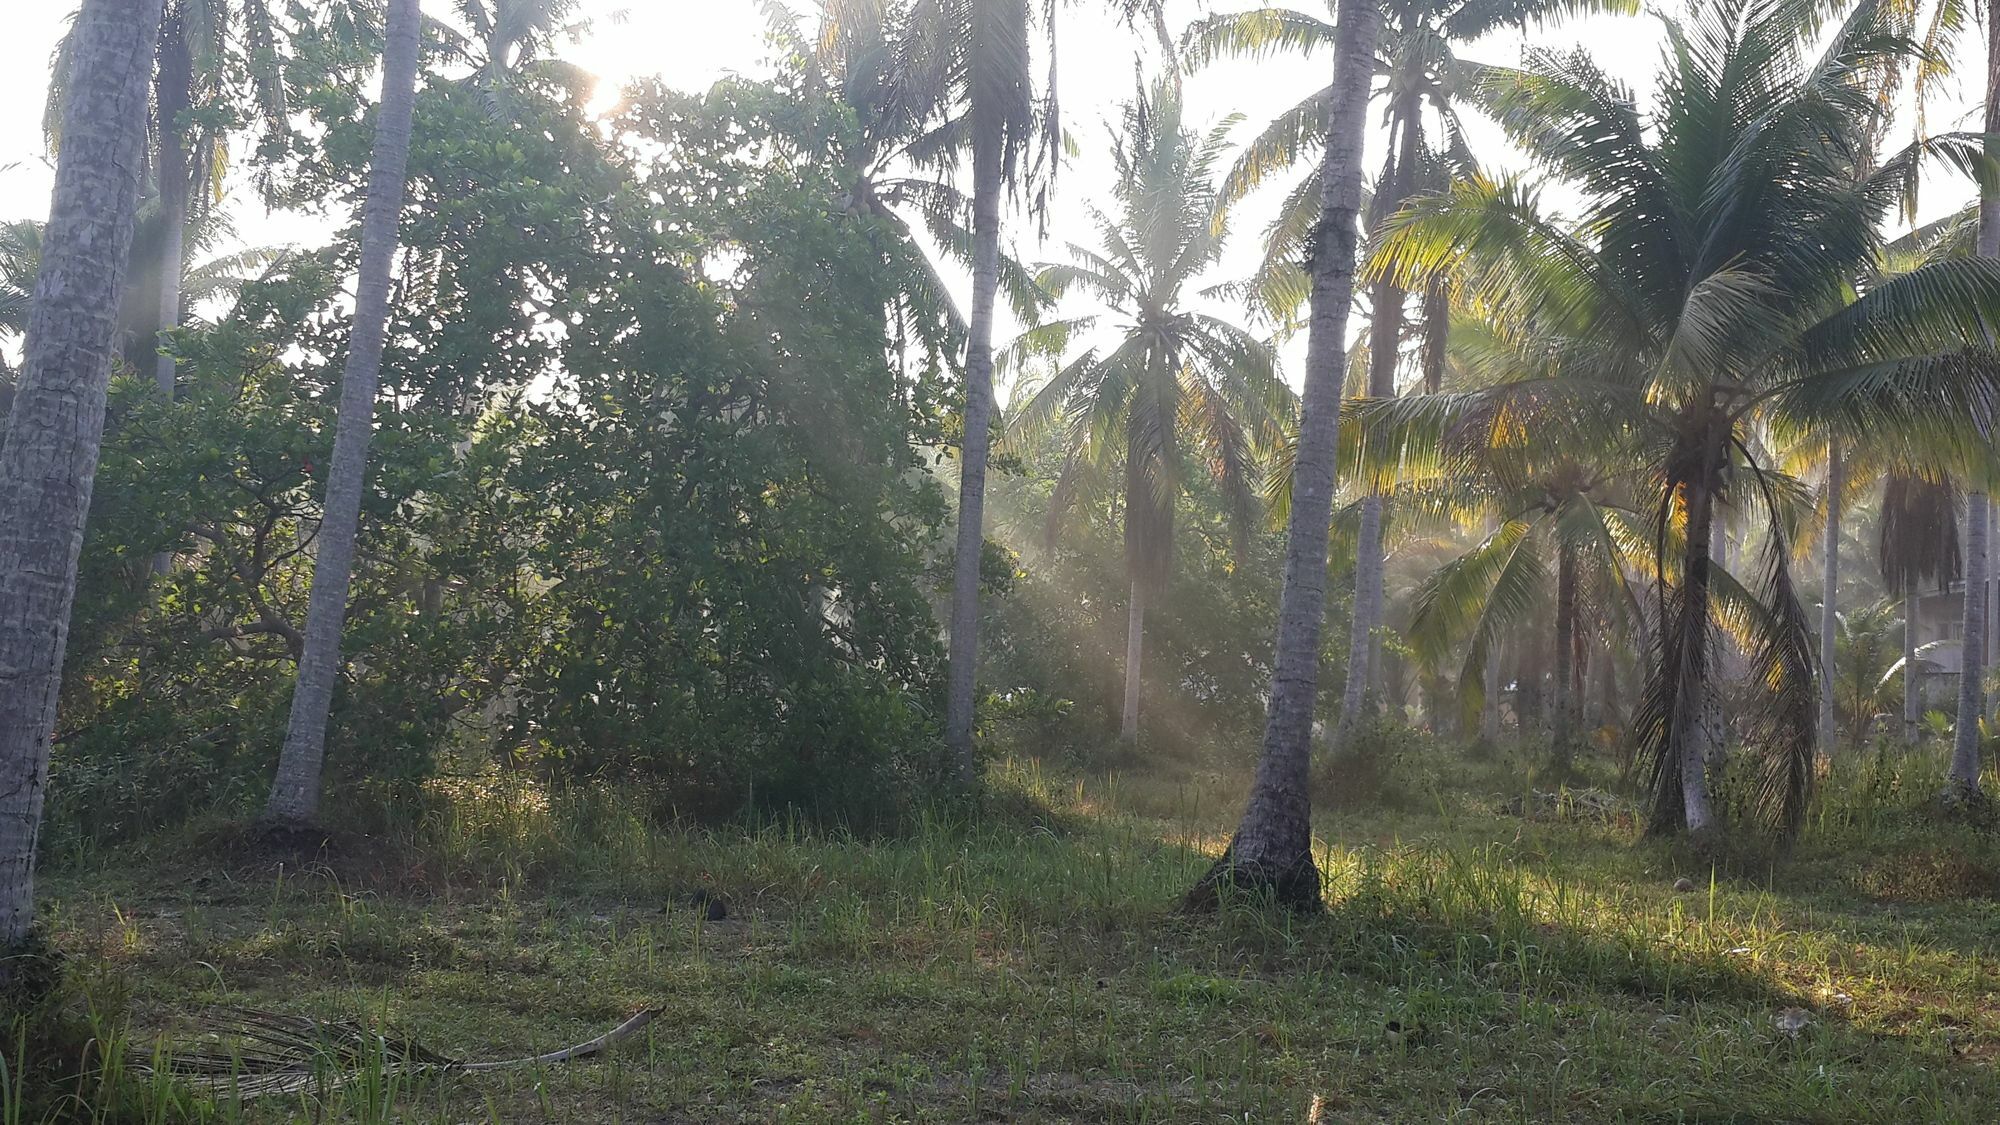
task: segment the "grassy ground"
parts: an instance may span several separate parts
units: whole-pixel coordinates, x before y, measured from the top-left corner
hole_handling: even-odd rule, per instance
[[[1412,1121],[1992,1121],[2000,1098],[1995,932],[2000,856],[1988,835],[1932,825],[1914,809],[1931,762],[1848,766],[1797,853],[1775,864],[1743,859],[1720,871],[1664,846],[1636,843],[1631,822],[1511,816],[1500,805],[1537,784],[1520,761],[1475,762],[1430,749],[1363,812],[1328,812],[1320,822],[1331,910],[1310,920],[1241,909],[1206,919],[1178,915],[1174,903],[1224,842],[1248,767],[1172,763],[1060,781],[1028,762],[1003,764],[1000,810],[896,839],[856,840],[781,825],[725,834],[658,830],[605,795],[551,800],[525,787],[464,788],[418,825],[358,847],[323,868],[280,868],[217,836],[105,856],[50,881],[56,934],[100,997],[118,996],[131,1022],[126,1051],[190,1032],[190,1012],[240,1004],[387,1025],[454,1057],[515,1056],[586,1040],[648,1004],[666,1008],[649,1032],[602,1059],[483,1075],[370,1081],[331,1093],[216,1106],[216,1120],[764,1122],[817,1121]],[[696,888],[727,896],[730,916],[717,922],[676,897]],[[176,1096],[161,1088],[139,1101],[163,1120]],[[1809,1013],[1795,1036],[1775,1022],[1790,1007]]]

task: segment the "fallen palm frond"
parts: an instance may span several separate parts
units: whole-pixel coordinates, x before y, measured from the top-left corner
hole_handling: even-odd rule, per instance
[[[218,1009],[205,1018],[207,1041],[197,1047],[165,1055],[161,1061],[136,1063],[133,1069],[145,1078],[160,1072],[205,1093],[231,1091],[243,1099],[337,1088],[370,1073],[402,1077],[478,1072],[563,1062],[600,1053],[647,1027],[664,1009],[646,1008],[597,1038],[552,1052],[503,1060],[463,1061],[446,1056],[397,1033],[372,1031],[354,1023],[242,1008]]]

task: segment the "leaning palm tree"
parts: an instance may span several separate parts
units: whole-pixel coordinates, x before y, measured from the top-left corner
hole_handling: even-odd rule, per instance
[[[1366,222],[1374,228],[1418,191],[1438,187],[1454,168],[1465,166],[1458,108],[1485,67],[1458,58],[1459,47],[1490,33],[1533,25],[1583,10],[1636,11],[1633,0],[1390,0],[1382,5],[1384,29],[1376,52],[1389,139]],[[1344,745],[1359,727],[1378,673],[1383,603],[1382,498],[1364,497],[1356,549],[1354,613],[1350,623],[1347,681],[1334,744]],[[1383,272],[1370,285],[1371,306],[1364,393],[1378,398],[1395,394],[1410,290],[1421,292],[1426,385],[1432,384],[1451,313],[1437,278],[1410,278]],[[1262,57],[1276,50],[1314,51],[1334,42],[1336,27],[1304,11],[1268,8],[1204,17],[1184,37],[1186,58],[1197,68],[1221,57]],[[1277,117],[1249,144],[1230,174],[1225,194],[1236,197],[1310,156],[1324,142],[1330,87],[1316,90]],[[1295,263],[1318,190],[1315,176],[1307,176],[1292,190],[1266,235],[1266,263],[1255,292],[1266,306],[1284,316],[1303,294]],[[1427,142],[1427,116],[1435,116],[1441,146]]]
[[[305,632],[288,726],[265,815],[273,822],[307,822],[317,814],[326,731],[340,655],[373,414],[388,321],[392,269],[405,184],[413,118],[421,23],[418,0],[390,0],[385,28],[382,90],[361,225],[361,257],[352,330],[343,375],[324,509],[318,537]]]
[[[1230,322],[1186,307],[1195,283],[1221,257],[1227,234],[1227,211],[1212,182],[1226,140],[1222,130],[1201,138],[1184,126],[1180,92],[1166,80],[1128,105],[1112,137],[1117,213],[1097,216],[1099,247],[1070,246],[1072,263],[1046,267],[1039,279],[1053,296],[1080,290],[1107,311],[1053,321],[1027,332],[1011,351],[1056,353],[1109,318],[1117,325],[1117,343],[1087,350],[1055,372],[1020,409],[1008,439],[1029,442],[1052,436],[1067,453],[1051,502],[1050,525],[1054,528],[1083,480],[1122,476],[1125,554],[1130,586],[1121,739],[1137,739],[1145,615],[1148,602],[1164,590],[1170,573],[1176,506],[1198,460],[1214,475],[1239,535],[1247,533],[1257,510],[1255,455],[1272,444],[1291,413],[1291,392],[1275,374],[1269,347]]]
[[[1781,832],[1797,828],[1811,782],[1816,704],[1812,636],[1789,570],[1790,539],[1773,475],[1765,471],[1751,431],[1761,424],[1905,436],[1912,459],[1975,445],[1963,424],[1997,389],[1987,330],[2000,320],[2000,265],[1977,261],[1937,263],[1876,283],[1883,247],[1876,223],[1897,201],[1911,163],[1936,150],[1965,152],[1965,138],[1941,138],[1901,154],[1864,176],[1857,157],[1879,112],[1870,77],[1910,46],[1869,2],[1826,33],[1792,0],[1707,4],[1668,25],[1670,44],[1657,111],[1643,115],[1628,90],[1581,55],[1536,53],[1523,71],[1495,79],[1491,107],[1514,140],[1585,200],[1580,233],[1549,221],[1515,184],[1471,183],[1402,216],[1391,235],[1397,268],[1420,277],[1451,267],[1577,392],[1651,404],[1671,421],[1656,450],[1655,533],[1661,555],[1672,529],[1681,559],[1661,604],[1658,661],[1637,725],[1654,780],[1653,831],[1714,829],[1697,729],[1711,670],[1711,543],[1719,504],[1757,511],[1766,546],[1756,591],[1765,607],[1749,679],[1764,696],[1756,740],[1765,752],[1761,807]]]
[[[1322,906],[1321,880],[1311,849],[1311,806],[1308,788],[1312,719],[1316,706],[1328,544],[1339,433],[1340,381],[1347,350],[1347,319],[1356,276],[1361,200],[1363,126],[1381,13],[1373,0],[1342,0],[1333,56],[1334,76],[1328,107],[1318,216],[1313,225],[1308,341],[1286,535],[1287,548],[1267,717],[1259,761],[1244,814],[1226,851],[1189,892],[1189,907],[1212,907],[1225,887],[1265,893],[1292,909],[1315,910]]]
[[[76,71],[63,118],[71,140],[58,155],[51,214],[41,240],[38,273],[28,314],[24,360],[5,441],[0,443],[0,953],[16,952],[30,939],[34,916],[34,868],[62,662],[85,524],[98,458],[119,300],[131,246],[138,197],[147,85],[161,11],[160,0],[86,0],[76,20],[71,49]],[[0,955],[0,985],[21,967],[18,957]]]

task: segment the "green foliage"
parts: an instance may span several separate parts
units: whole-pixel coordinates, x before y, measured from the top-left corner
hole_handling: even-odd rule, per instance
[[[896,817],[929,774],[938,650],[924,595],[946,509],[910,438],[937,431],[932,407],[894,368],[883,314],[893,277],[874,248],[877,220],[827,209],[841,185],[813,168],[776,160],[778,130],[816,128],[770,88],[737,84],[698,100],[651,90],[634,97],[611,147],[565,88],[517,76],[504,121],[470,88],[435,87],[421,99],[404,231],[405,295],[391,329],[329,758],[337,775],[407,792],[449,759],[525,761],[548,773],[626,776],[656,787],[661,806],[712,817],[760,804],[873,823]],[[116,387],[65,680],[51,836],[58,850],[121,838],[254,793],[276,752],[298,641],[347,316],[335,296],[357,250],[353,230],[322,253],[291,257],[214,324],[184,333],[182,399],[170,406],[136,378]],[[171,577],[149,581],[147,559],[164,548],[178,555]]]

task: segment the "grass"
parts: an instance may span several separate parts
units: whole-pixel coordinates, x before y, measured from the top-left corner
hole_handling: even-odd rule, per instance
[[[1473,761],[1436,746],[1398,760],[1382,801],[1320,820],[1330,910],[1308,919],[1244,908],[1192,919],[1173,907],[1227,838],[1248,768],[1179,762],[1074,780],[1020,760],[999,765],[996,807],[965,822],[933,819],[905,837],[864,839],[782,823],[716,833],[655,826],[616,793],[545,794],[520,784],[461,785],[424,816],[327,865],[301,870],[248,860],[215,835],[110,854],[48,880],[54,934],[95,994],[113,995],[128,1024],[101,1033],[129,1058],[191,1036],[193,1014],[213,1005],[249,1006],[380,1024],[458,1058],[526,1055],[590,1038],[652,1003],[667,1011],[644,1035],[602,1059],[493,1074],[413,1077],[364,1063],[360,1083],[282,1100],[217,1103],[147,1082],[99,1120],[805,1122],[1409,1120],[1532,1121],[1985,1121],[2000,1097],[1994,890],[2000,847],[1977,829],[1936,825],[1916,811],[1930,759],[1843,763],[1796,853],[1713,866],[1669,846],[1636,842],[1631,825],[1504,816],[1501,804],[1539,784],[1520,759]],[[731,915],[714,922],[682,899],[693,888],[726,896]],[[1792,1006],[1812,1013],[1797,1036],[1773,1022]],[[0,1094],[0,1125],[25,1119],[18,1095]]]

